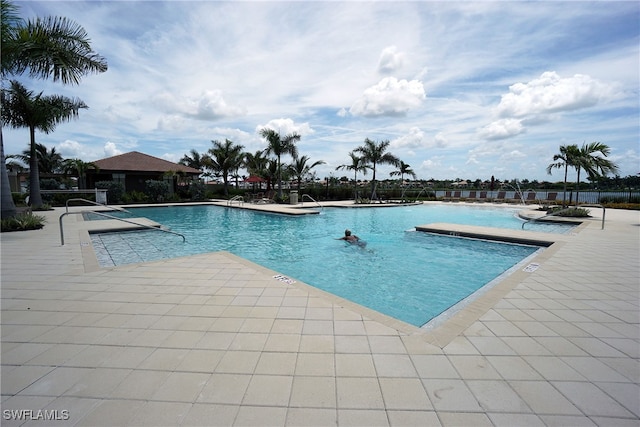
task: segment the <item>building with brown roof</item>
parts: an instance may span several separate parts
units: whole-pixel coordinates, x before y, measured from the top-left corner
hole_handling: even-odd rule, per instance
[[[197,179],[203,171],[138,152],[134,151],[92,162],[99,168],[87,170],[87,188],[94,188],[97,181],[114,181],[121,182],[127,192],[134,191],[145,191],[146,180],[156,180],[169,182],[171,191],[175,191],[179,178],[190,178]]]

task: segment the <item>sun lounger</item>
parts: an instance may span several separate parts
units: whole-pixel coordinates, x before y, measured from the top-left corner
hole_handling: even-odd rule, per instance
[[[476,200],[476,196],[477,192],[475,191],[470,191],[468,196],[464,198],[464,201],[473,202],[477,201]]]
[[[452,197],[452,192],[450,191],[445,191],[445,194],[442,200],[445,201],[451,201]]]
[[[493,200],[494,203],[505,203],[506,191],[499,191],[497,195]]]
[[[547,206],[551,204],[556,204],[557,192],[549,192],[544,200],[540,200],[540,204],[544,206]]]
[[[487,200],[487,191],[481,191],[477,200],[479,202],[486,202]]]

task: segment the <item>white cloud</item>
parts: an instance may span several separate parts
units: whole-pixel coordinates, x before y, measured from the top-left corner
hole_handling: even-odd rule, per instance
[[[488,140],[496,140],[508,138],[524,132],[525,130],[520,120],[511,118],[509,119],[500,119],[490,124],[479,130],[479,136]]]
[[[153,99],[154,105],[162,111],[175,116],[177,114],[201,120],[213,120],[226,117],[232,117],[245,115],[247,111],[242,107],[229,104],[224,97],[222,91],[218,90],[206,90],[196,97],[177,97],[173,94],[166,92],[159,93]]]
[[[555,72],[545,72],[539,78],[526,83],[517,83],[509,87],[509,93],[502,96],[501,100],[496,110],[499,117],[523,117],[553,112],[576,110],[596,105],[598,102],[613,98],[615,91],[614,87],[596,80],[587,75],[578,74],[568,78],[562,78]]]
[[[400,137],[391,141],[390,146],[392,148],[414,148],[423,147],[425,139],[425,134],[419,127],[414,127],[409,130],[409,134]]]
[[[420,106],[426,97],[425,91],[422,82],[415,80],[398,80],[394,77],[386,77],[377,84],[365,90],[361,98],[356,101],[349,110],[351,114],[365,116],[401,116],[406,114],[409,110]]]
[[[527,128],[557,120],[559,114],[587,108],[614,99],[619,96],[615,85],[601,82],[587,75],[579,74],[564,79],[554,71],[546,71],[538,78],[526,83],[517,83],[509,86],[509,93],[502,95],[501,100],[493,112],[499,119],[478,130],[478,135],[484,139],[491,140],[506,139],[526,132]]]
[[[232,116],[242,115],[246,114],[246,110],[241,107],[229,105],[224,99],[220,90],[207,90],[197,100],[197,107],[194,115],[199,119],[206,120]]]
[[[513,150],[500,156],[500,160],[505,161],[510,161],[523,159],[524,158],[528,156],[524,153],[518,150]]]
[[[286,134],[296,133],[303,137],[311,134],[315,131],[310,127],[308,123],[296,124],[292,119],[288,118],[272,119],[266,125],[258,125],[256,128],[256,132],[260,132],[264,128],[272,129],[282,135],[288,135]]]
[[[383,49],[383,50],[380,56],[378,64],[378,72],[382,74],[391,74],[397,71],[402,67],[403,63],[404,54],[402,52],[398,52],[397,46],[390,46]]]
[[[104,146],[104,153],[106,157],[110,157],[118,155],[123,154],[123,152],[117,148],[115,143],[111,142],[107,142]]]
[[[437,133],[434,139],[435,145],[437,147],[438,147],[442,148],[447,146],[448,144],[448,139],[444,133],[440,132],[438,133]]]
[[[163,131],[174,131],[183,129],[187,123],[183,117],[178,115],[166,115],[159,118],[157,125],[157,129]]]
[[[83,158],[87,155],[87,150],[85,146],[76,141],[72,140],[66,140],[56,146],[61,155],[65,158]]]

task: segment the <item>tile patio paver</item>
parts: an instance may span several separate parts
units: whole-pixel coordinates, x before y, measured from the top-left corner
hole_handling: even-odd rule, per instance
[[[538,270],[528,273],[517,271],[459,313],[430,330],[421,330],[392,320],[298,282],[290,285],[273,279],[274,272],[224,252],[99,269],[87,246],[88,236],[81,221],[65,219],[65,246],[60,246],[57,224],[60,209],[44,213],[49,222],[43,230],[1,234],[2,377],[0,389],[3,409],[68,410],[70,418],[51,425],[133,425],[310,426],[515,425],[638,426],[640,414],[640,212],[608,210],[605,231],[596,217],[537,256]],[[40,424],[3,419],[3,426]]]

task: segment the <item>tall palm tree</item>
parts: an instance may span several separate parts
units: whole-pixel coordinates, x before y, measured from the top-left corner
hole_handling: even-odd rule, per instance
[[[18,9],[7,0],[1,0],[0,8],[1,12],[0,73],[2,80],[11,75],[20,75],[29,70],[29,77],[42,79],[51,78],[64,84],[77,84],[83,75],[107,71],[107,61],[93,51],[86,31],[76,23],[65,18],[48,18],[25,22],[18,17]],[[2,134],[3,123],[0,122],[0,179],[2,186],[0,193],[1,218],[15,217],[16,209],[11,196],[6,167]]]
[[[5,92],[2,102],[2,120],[14,128],[28,127],[30,134],[30,202],[32,207],[36,209],[41,208],[43,203],[40,192],[38,159],[35,136],[36,130],[48,133],[52,132],[59,123],[78,117],[80,109],[88,108],[83,101],[58,95],[45,96],[41,93],[36,95],[31,91],[27,90],[22,84],[14,80],[11,84],[11,88]]]
[[[309,174],[312,169],[317,166],[326,163],[325,161],[319,160],[311,164],[307,163],[311,160],[308,156],[305,155],[300,157],[294,157],[293,162],[289,167],[291,173],[296,179],[298,192],[301,187],[301,182],[304,177]]]
[[[372,201],[376,199],[376,167],[380,164],[389,164],[394,166],[398,166],[400,161],[397,157],[390,153],[386,152],[386,151],[390,144],[390,141],[386,140],[377,143],[367,138],[365,138],[364,145],[355,149],[354,152],[360,153],[365,161],[371,163],[371,168],[373,172],[371,199]]]
[[[225,139],[224,143],[213,139],[213,147],[208,150],[208,153],[211,159],[214,172],[218,172],[223,179],[225,196],[228,196],[228,180],[230,173],[234,172],[242,165],[244,157],[243,149],[243,145],[237,145],[228,139]]]
[[[618,172],[618,167],[611,161],[605,158],[610,154],[610,146],[599,142],[593,142],[588,144],[584,143],[578,152],[573,165],[577,169],[576,202],[576,209],[578,206],[580,174],[583,168],[590,178],[594,180],[601,176],[605,176],[610,173],[614,174]]]
[[[362,172],[365,176],[369,167],[368,163],[361,157],[357,156],[354,152],[350,152],[349,155],[351,160],[351,164],[347,164],[339,165],[335,170],[340,170],[342,169],[352,171],[354,172],[354,202],[358,202],[357,179],[357,173]]]
[[[277,163],[278,199],[282,199],[282,174],[281,155],[290,154],[293,158],[297,157],[297,151],[296,142],[300,140],[301,136],[297,133],[293,133],[282,136],[277,132],[271,129],[264,128],[260,131],[260,135],[267,140],[268,146],[265,152],[276,156]]]
[[[86,189],[86,174],[89,169],[95,169],[97,173],[99,170],[99,168],[95,163],[91,162],[84,162],[83,160],[76,158],[72,159],[66,159],[63,163],[65,172],[79,175],[78,176],[78,189]]]
[[[549,164],[546,169],[547,173],[551,175],[553,169],[559,169],[564,168],[564,177],[563,200],[563,208],[566,204],[567,180],[568,167],[574,166],[576,159],[579,155],[579,149],[577,145],[573,144],[568,146],[564,145],[560,146],[558,154],[554,155],[553,159],[554,163]]]

